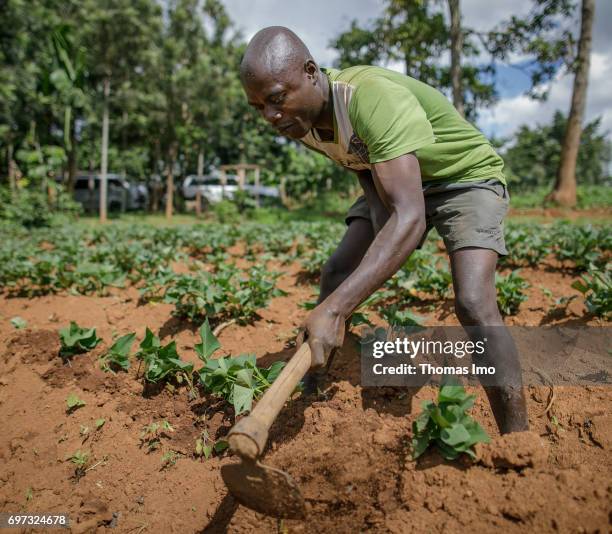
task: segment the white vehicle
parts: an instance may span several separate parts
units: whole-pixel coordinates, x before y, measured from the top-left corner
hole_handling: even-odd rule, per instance
[[[219,176],[205,175],[200,178],[196,175],[188,175],[185,179],[182,185],[182,191],[183,197],[187,200],[194,200],[196,196],[196,191],[199,189],[203,197],[210,203],[215,203],[219,202],[224,198],[232,199],[235,193],[239,188],[239,184],[237,176],[233,175],[227,175],[226,184],[224,187]]]

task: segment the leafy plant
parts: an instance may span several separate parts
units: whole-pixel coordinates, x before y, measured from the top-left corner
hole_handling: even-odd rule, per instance
[[[75,466],[75,478],[78,479],[85,475],[89,461],[90,455],[89,453],[78,450],[71,455],[66,459],[72,462]]]
[[[61,345],[60,355],[65,356],[70,356],[90,351],[100,343],[101,339],[97,337],[95,328],[80,328],[76,322],[71,321],[70,326],[59,330]]]
[[[467,394],[461,385],[450,383],[441,386],[438,395],[437,404],[430,400],[422,402],[422,411],[413,423],[413,437],[412,444],[414,460],[422,455],[432,443],[445,459],[454,460],[462,453],[475,457],[472,447],[479,442],[490,442],[489,437],[484,430],[467,412],[473,406],[476,396]]]
[[[515,315],[518,311],[521,303],[525,301],[529,297],[522,291],[531,285],[520,276],[518,270],[514,270],[509,275],[505,276],[496,275],[497,302],[500,310],[503,315]]]
[[[200,382],[206,390],[218,395],[231,402],[234,407],[236,416],[251,409],[253,400],[259,398],[278,376],[286,362],[276,362],[266,369],[259,368],[256,364],[256,355],[242,355],[235,357],[223,357],[216,359],[210,359],[211,355],[221,346],[211,330],[207,320],[200,328],[201,343],[196,346],[198,357],[203,361],[204,365],[198,372]]]
[[[162,463],[162,470],[175,465],[180,455],[177,451],[170,450],[163,454],[161,461]]]
[[[10,320],[10,321],[12,325],[15,329],[21,329],[26,328],[27,324],[27,321],[22,318],[18,316],[14,317]]]
[[[107,353],[102,356],[99,361],[101,369],[107,372],[114,372],[115,369],[122,369],[125,371],[129,370],[130,364],[129,356],[132,345],[136,337],[135,333],[130,333],[119,338],[110,348]]]
[[[425,318],[414,313],[408,309],[399,309],[398,304],[385,307],[380,307],[379,312],[384,319],[393,327],[399,327],[414,326],[419,327],[423,326]]]
[[[214,453],[220,454],[230,446],[227,441],[222,439],[215,441],[210,438],[207,430],[204,430],[196,440],[194,453],[196,457],[203,457],[208,460]]]
[[[608,318],[612,315],[612,277],[609,270],[598,270],[591,264],[589,272],[582,275],[581,280],[575,281],[571,286],[581,292],[585,297],[585,303],[589,312],[599,317]]]
[[[179,385],[185,379],[193,390],[191,376],[193,369],[193,364],[182,361],[179,356],[176,349],[176,342],[172,341],[165,346],[161,346],[160,339],[156,336],[147,327],[144,340],[140,343],[140,350],[136,355],[137,358],[144,361],[145,368],[144,375],[145,380],[149,382],[156,383],[169,376],[174,376]]]
[[[66,400],[67,412],[70,413],[87,404],[79,398],[75,393],[70,393]]]
[[[174,432],[173,428],[168,421],[164,420],[160,422],[153,422],[144,427],[140,435],[140,447],[146,446],[147,452],[151,452],[156,449],[161,445],[161,437],[170,438],[168,432]]]

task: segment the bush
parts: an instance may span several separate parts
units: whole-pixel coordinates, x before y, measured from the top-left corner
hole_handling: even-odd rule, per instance
[[[212,206],[212,210],[216,217],[219,222],[223,224],[235,224],[239,222],[240,218],[240,214],[239,209],[237,205],[231,201],[227,200],[223,200],[217,203]]]
[[[30,228],[55,226],[65,221],[66,217],[71,218],[81,213],[81,206],[71,198],[69,194],[64,192],[62,187],[53,186],[55,199],[51,206],[47,194],[43,191],[28,189],[21,189],[13,196],[8,188],[0,188],[0,221],[10,224]]]

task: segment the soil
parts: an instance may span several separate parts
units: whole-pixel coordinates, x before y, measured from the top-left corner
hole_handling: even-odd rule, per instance
[[[224,437],[234,421],[230,407],[207,395],[189,401],[185,389],[147,388],[136,377],[136,365],[128,373],[108,374],[100,370],[96,361],[114,335],[135,331],[141,339],[146,325],[166,340],[175,339],[182,358],[198,364],[193,347],[197,340],[197,326],[172,317],[170,304],[139,304],[136,289],[124,289],[105,297],[58,295],[28,299],[0,297],[0,413],[3,421],[0,436],[0,511],[27,513],[68,513],[72,532],[177,532],[288,533],[421,532],[609,532],[612,518],[612,444],[610,439],[612,390],[603,386],[555,387],[554,402],[550,405],[550,387],[528,387],[527,394],[531,432],[500,437],[482,388],[468,388],[479,397],[471,413],[494,439],[491,444],[478,448],[478,460],[445,461],[434,451],[427,451],[416,463],[410,456],[411,424],[423,400],[436,397],[434,389],[361,388],[359,357],[355,335],[350,333],[334,361],[320,395],[307,398],[297,395],[288,403],[273,426],[264,463],[287,471],[297,481],[308,503],[307,521],[270,519],[238,505],[228,493],[220,476],[220,466],[237,460],[226,455],[205,460],[194,456],[195,440],[206,430],[213,440]],[[263,366],[292,356],[295,330],[308,312],[297,304],[312,299],[315,287],[300,283],[299,265],[275,266],[285,271],[278,283],[288,296],[275,298],[252,326],[230,325],[221,332],[222,354],[255,353]],[[606,324],[586,314],[582,297],[570,287],[577,275],[544,267],[520,271],[532,285],[518,315],[506,319],[507,324]],[[58,329],[73,320],[94,327],[105,342],[91,352],[65,360],[59,356]],[[458,324],[450,300],[426,302],[416,308],[432,324]],[[173,429],[161,433],[159,447],[150,452],[140,435],[147,424],[167,420]],[[577,295],[567,306],[553,309],[540,288],[547,287],[555,297]],[[78,450],[90,453],[85,473],[77,473],[69,457]],[[68,413],[65,398],[75,392],[86,405]],[[27,329],[15,331],[8,320],[18,314],[27,321]],[[162,455],[172,450],[177,462],[162,464]],[[106,422],[98,429],[94,422],[102,417]]]

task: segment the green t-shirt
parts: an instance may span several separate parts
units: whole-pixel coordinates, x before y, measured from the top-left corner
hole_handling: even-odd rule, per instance
[[[334,109],[334,141],[323,142],[314,128],[299,141],[324,154],[344,166],[356,170],[371,169],[372,164],[393,159],[407,153],[414,153],[419,161],[423,181],[465,182],[496,178],[505,184],[503,161],[482,133],[460,116],[449,100],[437,90],[406,75],[375,66],[356,66],[344,70],[322,69],[329,77]]]

